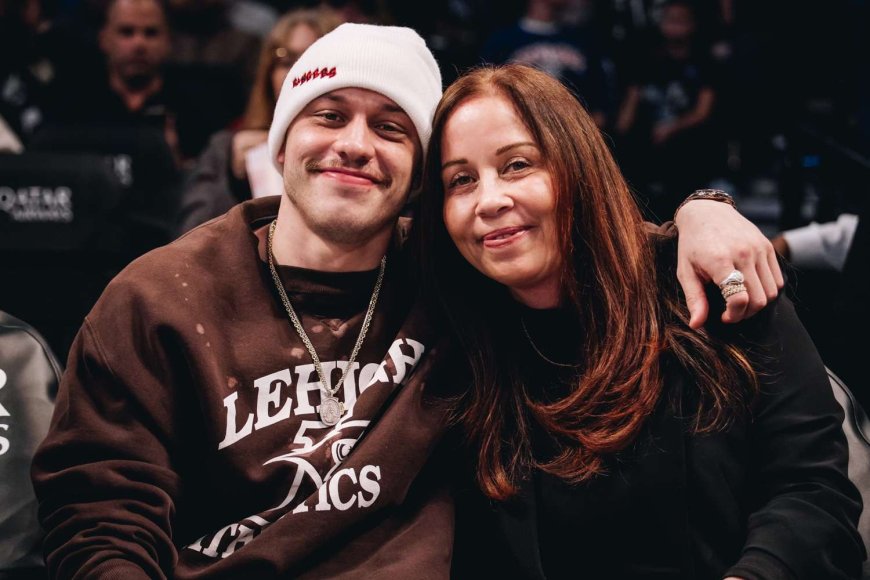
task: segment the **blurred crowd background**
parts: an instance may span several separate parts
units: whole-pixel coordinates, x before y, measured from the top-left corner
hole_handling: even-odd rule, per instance
[[[318,2],[267,0],[0,0],[0,308],[36,326],[63,361],[80,322],[111,277],[132,259],[253,196],[281,193],[263,150],[277,92],[296,56],[317,37],[344,21],[405,25],[417,29],[437,55],[446,84],[471,65],[519,60],[539,66],[567,83],[594,115],[651,220],[669,220],[679,200],[698,187],[719,187],[734,194],[742,212],[772,237],[783,230],[863,212],[870,169],[870,95],[868,89],[868,8],[866,0],[793,1],[781,0],[332,0]],[[829,271],[806,269],[789,274],[803,317],[825,355],[826,337],[837,332],[832,326],[832,291],[842,275],[835,267]]]

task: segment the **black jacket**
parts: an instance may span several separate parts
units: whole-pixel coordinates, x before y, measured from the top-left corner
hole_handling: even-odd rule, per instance
[[[549,546],[539,543],[539,497],[544,475],[531,476],[516,501],[496,505],[470,490],[458,496],[454,577],[561,578],[715,579],[733,575],[751,580],[797,578],[817,580],[858,577],[865,549],[855,527],[861,511],[861,497],[846,476],[847,449],[842,429],[842,412],[832,395],[822,363],[787,298],[780,298],[769,308],[736,327],[717,329],[730,334],[760,363],[761,390],[750,415],[726,432],[705,436],[692,435],[678,409],[693,394],[693,381],[677,365],[667,365],[664,400],[635,446],[615,457],[608,474],[576,487],[570,508],[560,519],[577,522],[570,534],[549,530]],[[571,570],[549,568],[540,554],[548,551],[570,555],[574,565]]]

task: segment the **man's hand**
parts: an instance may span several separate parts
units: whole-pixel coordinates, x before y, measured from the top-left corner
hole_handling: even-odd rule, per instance
[[[704,289],[704,283],[718,284],[735,268],[743,273],[747,292],[740,292],[729,297],[721,320],[726,323],[734,323],[754,315],[776,297],[785,283],[772,245],[759,229],[728,204],[711,200],[694,200],[685,204],[678,212],[675,219],[679,234],[677,276],[685,294],[690,316],[690,327],[697,329],[706,321],[709,309]]]

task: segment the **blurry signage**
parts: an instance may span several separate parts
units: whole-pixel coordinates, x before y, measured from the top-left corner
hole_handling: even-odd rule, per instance
[[[48,187],[42,186],[10,187],[0,186],[0,212],[7,214],[12,222],[27,223],[37,222],[48,223],[70,223],[74,220],[72,193],[71,188],[66,186]]]

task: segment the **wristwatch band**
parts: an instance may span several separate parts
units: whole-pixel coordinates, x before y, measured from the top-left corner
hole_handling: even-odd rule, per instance
[[[736,208],[736,204],[733,197],[725,191],[718,189],[698,189],[685,198],[676,209],[674,213],[674,221],[676,221],[676,217],[680,209],[687,203],[694,200],[707,200],[723,202],[728,204]]]

